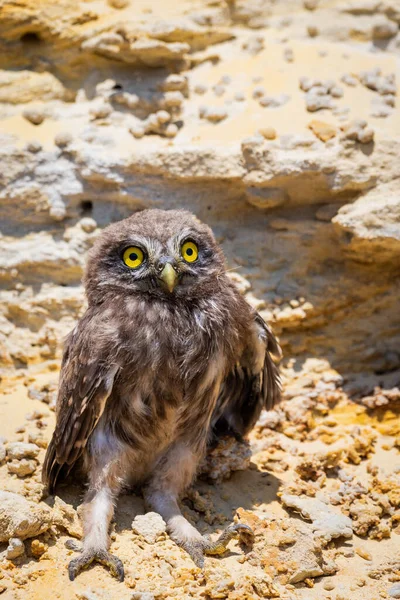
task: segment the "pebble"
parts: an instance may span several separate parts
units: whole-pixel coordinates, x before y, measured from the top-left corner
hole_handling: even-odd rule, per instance
[[[46,449],[48,445],[48,441],[44,438],[43,434],[39,432],[33,432],[28,434],[28,441],[31,443],[35,444],[40,447]]]
[[[344,93],[343,88],[339,87],[341,86],[333,86],[330,91],[331,96],[338,98],[342,97]]]
[[[326,580],[323,585],[323,588],[328,591],[335,589],[335,585],[333,581],[329,580]]]
[[[304,0],[303,5],[305,9],[312,11],[316,9],[318,5],[318,1],[320,0]]]
[[[137,125],[130,127],[129,132],[136,138],[138,139],[143,138],[146,132],[145,127],[144,127],[140,125]]]
[[[35,539],[34,539],[31,544],[31,553],[35,558],[39,558],[41,556],[46,552],[48,548],[47,544],[44,543],[39,540]]]
[[[5,556],[8,560],[12,560],[21,556],[25,553],[25,547],[23,542],[18,538],[11,538],[8,543],[8,546],[5,552]]]
[[[321,141],[325,142],[331,139],[336,136],[337,132],[336,127],[328,123],[318,120],[314,120],[309,123],[308,127]]]
[[[234,100],[240,102],[245,101],[245,94],[242,92],[236,92],[234,96]]]
[[[341,77],[341,81],[347,85],[353,87],[357,85],[358,81],[358,79],[354,76],[350,74],[345,74]]]
[[[372,35],[373,39],[377,39],[384,40],[389,39],[397,35],[398,31],[398,25],[394,21],[388,20],[383,21],[380,23],[375,24],[372,31]]]
[[[312,91],[306,93],[306,107],[309,112],[315,112],[322,109],[330,109],[334,108],[334,103],[333,105],[332,99],[330,95],[320,95],[316,94]]]
[[[226,90],[224,86],[222,85],[216,85],[212,88],[214,92],[214,94],[218,97],[220,97],[225,94]]]
[[[165,91],[180,91],[187,95],[188,85],[188,81],[186,77],[182,75],[176,74],[170,74],[163,83],[162,88]]]
[[[34,140],[29,142],[28,143],[26,147],[29,152],[33,153],[37,153],[41,151],[42,149],[42,145],[37,141]]]
[[[35,125],[39,125],[44,121],[45,117],[45,116],[44,112],[39,109],[29,108],[31,109],[26,109],[23,111],[23,115],[25,119],[26,119],[30,122]]]
[[[143,515],[137,515],[132,523],[132,531],[138,535],[141,535],[147,543],[154,544],[159,536],[166,531],[166,524],[162,518],[158,513],[150,512]]]
[[[8,472],[11,474],[15,474],[19,477],[24,477],[33,474],[36,470],[37,466],[37,462],[34,460],[23,459],[21,460],[14,460],[8,463],[7,466]]]
[[[202,106],[199,110],[199,116],[202,118],[214,123],[217,123],[227,118],[228,114],[225,108],[221,107],[206,107]]]
[[[290,63],[294,62],[294,54],[293,49],[289,48],[285,48],[283,55],[284,59],[285,60]]]
[[[108,104],[104,102],[100,104],[94,105],[90,110],[90,112],[91,116],[95,119],[102,119],[106,118],[110,115],[112,111],[112,107]]]
[[[129,4],[130,3],[129,0],[107,0],[107,3],[113,8],[118,9],[122,9],[126,8]]]
[[[365,549],[361,547],[357,547],[356,546],[355,551],[359,556],[365,560],[370,561],[372,561],[372,556],[370,552]]]
[[[265,91],[264,87],[260,86],[258,86],[253,90],[252,95],[253,99],[258,99],[264,96],[266,92]]]
[[[8,459],[13,459],[20,460],[24,458],[36,458],[39,452],[39,448],[36,444],[20,442],[12,442],[7,445],[7,455]]]
[[[148,592],[133,592],[132,597],[131,595],[131,600],[155,600],[155,596],[152,593]]]
[[[314,25],[308,25],[307,28],[307,32],[309,36],[313,38],[318,36],[319,32],[318,28]]]
[[[196,84],[194,88],[194,91],[196,94],[203,95],[207,92],[208,88],[206,85],[202,84]]]
[[[184,97],[181,91],[167,91],[164,95],[163,101],[163,105],[168,108],[180,108],[184,102]]]
[[[6,448],[4,444],[0,444],[0,464],[5,460],[6,456]]]
[[[286,94],[281,94],[278,96],[263,96],[263,97],[259,99],[259,103],[262,107],[275,108],[282,106],[288,102],[290,98],[290,96]]]
[[[175,137],[176,136],[178,132],[178,128],[176,124],[172,123],[171,122],[166,128],[164,133],[166,137],[171,138]]]
[[[72,135],[68,132],[60,132],[55,136],[54,141],[55,145],[61,148],[67,147],[68,145],[72,143],[73,139]]]
[[[261,128],[258,130],[261,135],[266,139],[272,140],[277,138],[277,134],[276,130],[272,127],[264,127],[266,128]]]
[[[400,582],[398,583],[396,583],[388,589],[388,593],[391,598],[400,598]]]

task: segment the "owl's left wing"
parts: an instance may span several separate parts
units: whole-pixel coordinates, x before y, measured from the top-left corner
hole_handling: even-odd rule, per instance
[[[240,360],[230,372],[222,384],[217,404],[212,422],[215,433],[231,432],[241,435],[248,433],[256,423],[263,408],[270,411],[280,400],[281,386],[279,371],[271,356],[281,358],[281,349],[272,331],[259,314],[255,313],[253,324],[248,336],[247,346]]]

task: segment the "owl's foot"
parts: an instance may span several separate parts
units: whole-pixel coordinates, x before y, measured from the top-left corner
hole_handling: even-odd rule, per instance
[[[113,555],[106,550],[82,550],[80,556],[71,561],[68,566],[69,579],[73,581],[80,571],[90,566],[91,562],[97,562],[105,566],[109,567],[111,574],[121,582],[124,582],[124,569],[122,561],[117,557]],[[79,546],[70,540],[69,539],[70,544],[66,544],[68,548],[79,551]]]
[[[239,538],[240,542],[247,546],[251,546],[254,541],[254,534],[251,528],[246,525],[238,523],[229,525],[222,533],[217,540],[213,542],[207,537],[188,540],[181,545],[188,553],[198,567],[203,568],[204,564],[205,555],[220,555],[226,552],[228,543],[234,538]]]

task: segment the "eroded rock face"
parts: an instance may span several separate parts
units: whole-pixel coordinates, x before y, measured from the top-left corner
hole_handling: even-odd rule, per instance
[[[247,298],[266,316],[279,336],[286,356],[323,355],[344,372],[392,370],[399,365],[398,338],[390,326],[397,318],[399,248],[397,166],[400,128],[396,106],[399,11],[390,3],[310,3],[293,0],[278,7],[276,2],[243,1],[206,6],[171,4],[162,16],[154,3],[138,11],[129,3],[42,2],[39,7],[27,0],[16,5],[3,0],[0,21],[0,122],[1,126],[0,236],[0,368],[7,372],[39,362],[59,360],[63,338],[86,307],[81,282],[86,253],[104,226],[148,206],[189,208],[212,226],[223,246],[230,268],[240,266],[240,276],[248,282]]]

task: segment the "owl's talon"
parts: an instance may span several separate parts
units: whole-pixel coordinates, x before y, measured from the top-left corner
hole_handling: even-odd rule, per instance
[[[217,540],[213,542],[208,535],[198,539],[193,539],[186,542],[181,546],[188,552],[197,567],[204,569],[204,563],[205,555],[221,555],[225,553],[229,542],[234,538],[239,538],[240,542],[247,546],[251,546],[254,541],[254,534],[252,530],[249,526],[240,523],[228,526],[222,533]]]
[[[69,579],[73,581],[80,571],[90,566],[91,562],[97,562],[105,566],[109,567],[111,574],[121,582],[124,582],[124,569],[122,561],[117,557],[105,550],[92,550],[88,551],[83,551],[81,555],[71,561],[68,566]]]

